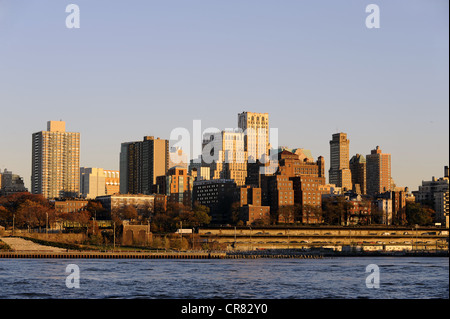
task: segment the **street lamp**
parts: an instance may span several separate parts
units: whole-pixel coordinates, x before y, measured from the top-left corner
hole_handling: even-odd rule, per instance
[[[93,215],[93,235],[95,235],[95,230],[94,226],[95,228],[96,214],[96,210],[94,211],[95,217]]]
[[[416,250],[418,250],[417,237],[418,239],[418,229],[419,225],[417,224],[415,224],[416,236]]]
[[[113,251],[115,251],[115,222],[113,222]]]
[[[251,226],[249,226],[250,230],[250,250],[253,251],[252,236],[252,231]]]

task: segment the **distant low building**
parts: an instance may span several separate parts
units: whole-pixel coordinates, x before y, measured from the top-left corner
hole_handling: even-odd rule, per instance
[[[347,219],[346,224],[347,226],[356,225],[367,225],[371,224],[372,218],[372,213],[371,215],[372,207],[371,202],[363,199],[359,194],[357,196],[347,200],[349,204],[349,210],[347,214]]]
[[[24,192],[28,192],[28,190],[24,185],[23,178],[16,174],[14,174],[10,171],[6,171],[8,170],[6,168],[3,173],[0,173],[0,196],[5,195],[10,195],[16,193]]]
[[[116,194],[112,195],[108,195],[100,196],[96,198],[108,212],[112,212],[113,210],[122,208],[129,205],[134,206],[138,210],[148,209],[153,210],[155,201],[155,195],[130,194]]]
[[[105,168],[104,172],[105,176],[105,189],[106,195],[112,195],[120,193],[120,171],[116,170],[106,170]]]
[[[258,221],[266,224],[270,224],[270,206],[262,206],[262,197],[261,188],[254,188],[249,186],[245,186],[240,188],[240,198],[239,202],[240,210],[240,219],[248,225],[250,225]]]
[[[72,200],[57,200],[53,203],[55,203],[55,208],[56,212],[61,213],[73,213],[78,212],[84,210],[88,204],[88,200],[78,200],[74,199]]]
[[[99,196],[116,194],[120,192],[120,175],[119,171],[111,170],[106,170],[102,168],[92,168],[80,167],[80,192],[82,197],[89,199],[94,199]]]
[[[338,187],[334,184],[326,184],[324,185],[320,185],[319,188],[320,193],[321,191],[322,197],[322,198],[326,198],[331,197],[338,196],[343,194],[342,189],[341,187]]]
[[[438,178],[432,177],[432,181],[423,181],[421,187],[420,185],[418,191],[412,191],[415,197],[415,201],[419,203],[426,204],[430,205],[435,211],[436,215],[435,222],[445,223],[447,228],[449,225],[449,170],[448,166],[445,166],[444,171],[444,177]]]
[[[377,198],[382,198],[392,201],[392,221],[399,225],[406,224],[406,216],[404,208],[405,208],[407,195],[409,192],[407,187],[403,188],[397,187],[394,190],[385,192],[377,196]]]
[[[80,167],[80,193],[83,198],[92,199],[96,198],[97,196],[101,196],[106,195],[105,178],[105,174],[103,168],[92,168]]]
[[[390,225],[392,224],[393,212],[392,199],[382,198],[378,198],[373,200],[373,208],[378,212],[381,214],[381,223],[385,225]]]

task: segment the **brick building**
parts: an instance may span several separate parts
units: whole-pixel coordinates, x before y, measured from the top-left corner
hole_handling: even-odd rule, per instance
[[[248,186],[240,188],[240,199],[239,203],[240,209],[240,219],[249,225],[253,224],[254,222],[259,221],[268,224],[270,221],[270,206],[262,206],[262,195],[261,188],[255,188]]]

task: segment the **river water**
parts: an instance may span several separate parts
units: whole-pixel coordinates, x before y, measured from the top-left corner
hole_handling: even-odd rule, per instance
[[[156,299],[204,299],[219,298],[242,299],[307,299],[330,298],[408,299],[449,298],[449,258],[389,257],[339,257],[337,258],[311,259],[235,259],[213,260],[129,260],[125,259],[107,260],[83,259],[0,259],[0,298],[5,299],[51,298],[64,299],[98,299],[108,298],[133,299],[137,298]],[[76,274],[65,271],[69,264],[77,264],[79,271],[79,288],[68,288],[66,278]],[[368,288],[366,278],[374,273],[366,272],[366,266],[374,264],[378,267],[379,288]]]

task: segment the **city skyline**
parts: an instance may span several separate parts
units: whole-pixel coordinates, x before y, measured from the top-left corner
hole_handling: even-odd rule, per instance
[[[72,135],[75,134],[77,142],[75,151],[78,164],[80,161],[79,157],[80,139],[80,132],[66,132],[65,128],[67,124],[63,121],[47,121],[47,131],[36,132],[32,134],[33,143],[32,160],[33,164],[36,160],[37,156],[35,151],[42,148],[42,146],[36,147],[36,143],[35,140],[37,135],[41,135],[45,133],[49,134],[53,133],[58,135],[53,143],[58,143],[58,148],[65,144],[65,139],[68,138],[63,136],[64,140],[59,140],[59,135],[68,135],[72,140]],[[391,186],[404,187],[408,187],[412,192],[411,186],[407,185],[400,185],[392,178],[391,165],[391,154],[383,154],[378,144],[374,149],[371,150],[371,153],[365,155],[368,159],[375,154],[377,154],[388,157],[387,162],[382,165],[386,171],[383,175],[378,175],[381,173],[376,173],[377,177],[375,175],[371,177],[368,181],[375,182],[379,177],[383,176],[382,179],[383,187],[381,187],[381,183],[378,187],[379,188],[376,192],[381,192],[385,189],[390,189]],[[165,146],[165,151],[155,153],[154,156],[158,156],[162,158],[166,158],[166,170],[171,168],[184,166],[186,170],[188,166],[189,167],[197,167],[194,165],[195,161],[192,161],[195,157],[191,157],[191,161],[180,163],[172,163],[171,155],[169,155],[169,148],[172,147],[169,143],[169,140],[161,139],[158,137],[156,138],[152,136],[144,136],[143,138],[144,144],[147,140],[151,142],[154,141],[160,143]],[[353,156],[354,158],[349,159],[348,151],[350,142],[347,138],[347,134],[343,132],[332,134],[332,140],[329,141],[331,147],[330,150],[330,154],[334,153],[333,143],[338,142],[334,139],[340,140],[345,142],[344,151],[344,156],[338,160],[340,164],[334,164],[337,165],[342,165],[347,168],[348,171],[350,171],[350,167],[357,156],[362,156],[358,153]],[[225,130],[223,130],[219,133],[206,133],[201,137],[203,138],[202,143],[212,144],[209,148],[206,148],[202,151],[209,150],[212,145],[212,150],[218,147],[219,153],[228,152],[226,148],[231,146],[225,146],[229,144],[222,144],[222,142],[218,145],[215,145],[218,143],[212,141],[216,139],[210,140],[204,140],[205,137],[211,137],[217,135],[222,136],[222,134],[232,134],[234,135],[239,134],[240,138],[243,140],[246,135],[245,133],[236,133]],[[337,181],[333,181],[333,170],[330,170],[324,175],[326,183],[330,184],[335,185],[344,189],[351,190],[354,183],[352,175],[350,172],[350,180],[348,185],[346,186],[341,185],[341,182]],[[61,154],[66,153],[65,146],[61,150],[57,151],[56,150],[52,144],[47,142],[51,149],[50,149],[43,153],[48,153],[47,156],[54,153],[56,161],[54,165],[57,163],[62,168],[65,164],[60,163],[59,154],[58,152],[61,152]],[[122,159],[124,150],[124,145],[128,150],[129,144],[142,144],[142,141],[136,141],[134,142],[123,142],[120,147],[119,158]],[[97,166],[93,166],[88,169],[98,169],[108,171],[117,171],[122,170],[126,173],[128,169],[124,167],[121,159],[120,161],[119,170],[111,170],[107,168],[101,168]],[[277,148],[270,147],[268,151],[271,152],[272,156],[283,150],[287,148],[287,146],[281,145],[277,145]],[[232,156],[225,161],[234,165],[241,163],[241,159],[237,158],[235,154]],[[79,173],[77,175],[80,179],[83,174],[82,170],[87,168],[79,166]],[[211,179],[219,179],[224,178],[216,174],[211,174]],[[219,155],[218,159],[214,159],[214,163],[221,163],[224,159]],[[166,174],[160,171],[160,173],[153,176],[155,180],[157,176],[162,176]],[[178,152],[183,150],[178,146],[174,148]],[[31,193],[41,193],[32,190],[38,186],[32,187]],[[142,178],[136,178],[135,182],[139,183]],[[326,160],[324,167],[333,167],[330,164],[326,165]],[[278,166],[278,161],[271,164]],[[225,138],[221,138],[220,141],[225,142]],[[185,160],[184,155],[181,159],[177,157],[177,161],[178,159]],[[47,159],[43,159],[43,163],[47,163]],[[138,193],[148,193],[148,191],[137,192]],[[128,157],[129,155],[127,150],[125,156]],[[230,178],[237,181],[235,177],[228,177]],[[80,194],[83,193],[80,185]],[[23,176],[17,175],[19,177],[23,180]],[[31,181],[35,179],[32,174]],[[362,155],[364,163],[366,162],[363,155]],[[319,155],[319,157],[323,158],[325,156]],[[255,134],[252,130],[250,134]],[[310,150],[306,150],[310,155]],[[245,172],[247,172],[247,167],[245,167]],[[262,137],[266,138],[265,133]],[[141,149],[138,153],[142,153]],[[246,159],[243,163],[247,163]],[[173,164],[169,166],[169,162]],[[74,165],[70,164],[69,166],[71,167]],[[436,178],[435,174],[432,178]],[[436,175],[439,179],[440,175]],[[243,152],[244,155],[248,152]],[[211,160],[208,157],[207,161]],[[38,165],[35,162],[34,166]],[[446,164],[445,168],[449,167]],[[260,113],[253,113],[256,114],[262,114]],[[265,112],[266,116],[269,115]],[[173,143],[177,143],[174,140]],[[207,145],[203,145],[204,148]],[[38,151],[42,153],[42,150]],[[228,140],[227,138],[227,143],[229,143]],[[241,186],[243,185],[237,183]],[[136,191],[131,192],[136,193]],[[153,151],[150,153],[153,154]],[[212,163],[207,165],[214,164]],[[216,176],[213,178],[213,175]],[[417,187],[420,188],[420,185]],[[342,146],[339,147],[342,148]],[[6,167],[5,170],[6,173]],[[43,170],[46,171],[46,169]]]
[[[80,166],[119,170],[120,143],[141,139],[147,135],[168,139],[172,128],[184,127],[191,131],[193,120],[202,120],[202,130],[212,126],[221,129],[237,126],[237,114],[245,111],[270,113],[270,127],[279,129],[279,146],[310,149],[314,158],[324,156],[327,172],[330,164],[329,141],[333,133],[346,132],[350,141],[350,158],[358,153],[366,156],[377,146],[392,155],[392,177],[397,185],[417,190],[423,180],[442,176],[442,167],[448,164],[448,3],[436,1],[432,6],[420,1],[391,3],[377,0],[381,13],[381,28],[376,30],[367,29],[364,23],[366,16],[365,3],[328,3],[322,7],[311,2],[277,4],[265,0],[257,7],[246,1],[223,4],[194,1],[189,5],[181,3],[179,12],[164,4],[151,2],[134,6],[117,3],[105,5],[78,1],[81,12],[81,28],[75,31],[65,28],[65,6],[46,1],[26,4],[6,1],[0,4],[0,11],[8,14],[0,16],[0,41],[9,45],[0,54],[0,103],[4,120],[0,129],[0,170],[7,169],[23,177],[26,187],[30,190],[31,162],[31,134],[40,130],[48,120],[65,120],[69,132],[80,132]],[[314,30],[314,37],[309,37],[309,30]],[[110,18],[105,20],[104,8]]]

